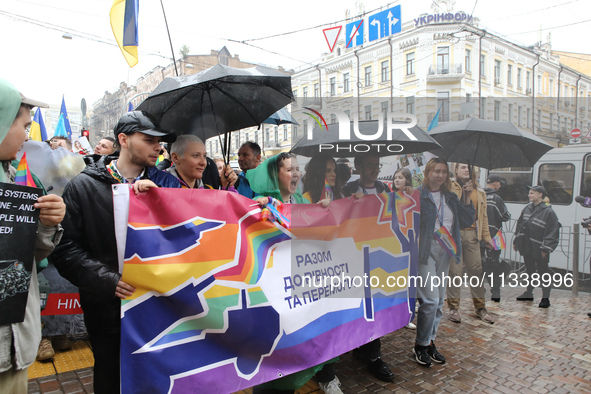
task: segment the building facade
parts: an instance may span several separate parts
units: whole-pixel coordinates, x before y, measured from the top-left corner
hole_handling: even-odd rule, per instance
[[[554,146],[569,144],[571,130],[578,128],[582,131],[583,141],[587,140],[591,126],[591,76],[561,61],[560,53],[552,52],[550,43],[537,43],[532,46],[522,46],[480,27],[480,19],[450,9],[448,13],[436,13],[413,16],[411,21],[402,22],[401,31],[383,39],[348,48],[345,40],[338,41],[332,53],[324,53],[318,65],[296,72],[292,77],[294,94],[302,104],[320,111],[327,111],[326,119],[336,123],[336,118],[328,110],[333,106],[346,106],[361,119],[378,119],[379,113],[411,113],[417,116],[419,126],[425,130],[439,109],[439,122],[456,121],[470,116],[491,120],[510,121],[521,129],[538,135]],[[297,140],[313,125],[314,120],[299,113],[295,115],[300,126],[295,134]]]

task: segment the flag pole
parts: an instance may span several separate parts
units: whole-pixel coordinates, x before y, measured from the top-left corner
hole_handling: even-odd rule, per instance
[[[162,8],[164,18],[167,32],[171,49],[173,60],[175,68],[176,76],[180,76],[179,75],[176,63],[175,54],[174,56],[174,51],[171,39],[169,30],[166,16],[163,4],[163,0],[160,0]]]

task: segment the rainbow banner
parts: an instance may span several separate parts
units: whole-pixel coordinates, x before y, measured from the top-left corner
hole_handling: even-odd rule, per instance
[[[405,326],[413,316],[415,288],[409,287],[408,277],[418,275],[419,193],[410,196],[393,194],[369,195],[359,200],[341,199],[324,208],[314,204],[283,205],[283,213],[291,222],[291,229],[261,218],[261,210],[249,199],[228,191],[158,188],[137,195],[129,193],[129,210],[122,280],[137,288],[133,296],[122,302],[121,337],[121,388],[123,393],[184,393],[204,390],[211,393],[231,393],[317,365]]]
[[[37,187],[34,181],[28,166],[26,158],[26,151],[19,162],[15,176],[15,180],[14,180],[16,184],[24,186]]]

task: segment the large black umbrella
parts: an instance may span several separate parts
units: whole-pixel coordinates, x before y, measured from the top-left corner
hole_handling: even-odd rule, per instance
[[[431,130],[430,134],[443,148],[431,150],[434,155],[451,162],[465,163],[489,169],[509,167],[531,167],[548,151],[553,147],[531,133],[521,131],[510,122],[500,121],[491,121],[474,118],[469,118],[461,121],[449,122],[440,125]]]
[[[239,69],[218,64],[208,69],[193,75],[165,78],[137,109],[147,111],[156,117],[164,130],[171,131],[178,135],[195,134],[204,140],[211,137],[247,127],[259,125],[275,112],[293,101],[290,76],[270,68],[259,66],[251,68]]]
[[[361,154],[369,154],[383,156],[418,153],[441,147],[432,137],[416,125],[408,130],[417,140],[412,139],[400,129],[393,129],[391,139],[387,138],[387,126],[384,121],[381,136],[371,140],[363,140],[355,137],[354,128],[354,122],[350,122],[350,135],[353,140],[339,140],[339,123],[329,124],[327,128],[314,127],[312,140],[305,135],[294,145],[291,152],[301,155],[311,157],[318,153],[326,153],[334,157],[349,157]],[[358,132],[367,136],[376,134],[380,121],[374,120],[372,121],[358,121]]]

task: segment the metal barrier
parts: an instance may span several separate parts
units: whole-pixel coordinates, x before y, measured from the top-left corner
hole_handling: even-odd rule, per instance
[[[571,289],[573,296],[578,296],[580,281],[586,282],[591,280],[591,235],[586,231],[582,231],[580,223],[574,223],[572,227],[566,226],[561,227],[559,234],[559,244],[551,256],[559,253],[566,262],[566,271],[572,273],[573,277],[573,285]],[[516,219],[511,219],[507,222],[503,223],[503,231],[506,243],[506,248],[500,256],[512,265],[513,271],[518,273],[525,272],[525,268],[522,257],[518,252],[513,250],[513,243],[517,221]],[[582,260],[580,257],[580,250],[581,237],[584,244]],[[552,269],[552,256],[549,262]],[[585,263],[589,264],[588,269],[585,268]]]

